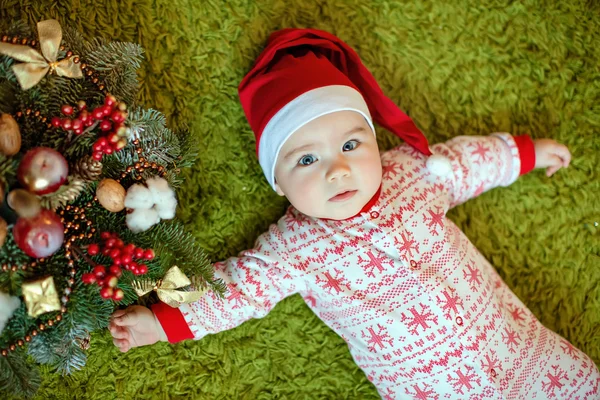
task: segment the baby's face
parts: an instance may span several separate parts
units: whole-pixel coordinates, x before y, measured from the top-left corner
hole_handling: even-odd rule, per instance
[[[284,144],[278,156],[275,168],[276,187],[277,193],[288,198],[292,205],[302,213],[314,217],[340,220],[355,216],[375,194],[380,186],[382,177],[382,166],[378,147],[374,133],[362,115],[353,111],[339,111],[318,118],[306,124],[292,135]]]

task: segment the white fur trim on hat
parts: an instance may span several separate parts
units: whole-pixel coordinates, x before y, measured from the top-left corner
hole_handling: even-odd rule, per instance
[[[352,87],[340,85],[332,85],[311,90],[300,95],[280,109],[270,120],[265,127],[260,138],[258,155],[260,164],[270,185],[275,189],[275,179],[274,174],[276,161],[283,145],[291,135],[303,126],[318,117],[339,111],[354,111],[360,113],[368,122],[374,133],[375,131],[367,105],[362,95]]]

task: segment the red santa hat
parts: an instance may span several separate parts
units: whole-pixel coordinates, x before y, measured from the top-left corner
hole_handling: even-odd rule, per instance
[[[405,114],[384,94],[373,76],[362,63],[356,52],[344,42],[330,33],[313,29],[285,29],[274,33],[270,36],[267,46],[257,59],[253,68],[244,78],[238,88],[242,106],[256,138],[258,159],[270,186],[275,187],[274,170],[278,155],[285,141],[297,130],[307,123],[321,116],[338,111],[349,110],[357,112],[364,116],[375,133],[372,119],[428,157],[427,166],[435,175],[445,175],[451,170],[448,159],[432,154],[426,138],[409,117]]]

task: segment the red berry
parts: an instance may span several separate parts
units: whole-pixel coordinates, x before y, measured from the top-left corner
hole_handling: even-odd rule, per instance
[[[96,107],[92,112],[92,117],[96,120],[102,120],[104,116],[102,107]]]
[[[78,102],[78,106],[79,110],[85,110],[87,107],[87,105],[85,101],[81,100]]]
[[[117,240],[112,237],[107,238],[109,239],[104,239],[106,240],[105,245],[108,248],[112,249],[115,245],[116,241]]]
[[[83,133],[83,129],[75,129],[74,132],[77,135],[81,135]]]
[[[86,110],[82,110],[79,114],[78,119],[79,119],[84,123],[88,122],[89,119],[90,121],[90,115],[88,111]]]
[[[99,139],[95,141],[91,149],[95,152],[102,152],[102,151],[104,148],[105,147],[101,144]]]
[[[124,295],[124,293],[122,289],[116,289],[113,294],[112,299],[116,301],[119,301],[123,299]]]
[[[105,267],[101,265],[97,265],[93,270],[93,274],[99,279],[104,277],[106,273],[106,271]]]
[[[120,111],[114,111],[111,115],[111,119],[115,122],[117,123],[121,123],[125,121],[126,117],[124,113]]]
[[[98,245],[94,243],[93,243],[89,245],[87,249],[89,255],[94,256],[98,254],[100,250]]]
[[[131,254],[125,253],[126,254],[122,254],[121,259],[120,258],[122,264],[126,265],[132,262],[132,259]]]
[[[143,258],[144,254],[144,250],[140,248],[136,248],[134,254],[136,259],[140,259]]]
[[[62,120],[58,117],[54,117],[51,119],[51,123],[53,127],[57,128],[62,126]]]
[[[141,275],[146,274],[148,272],[148,268],[147,265],[143,264],[138,267],[138,274]]]
[[[93,159],[97,161],[101,161],[103,157],[103,154],[99,152],[94,152],[92,158],[93,156]]]
[[[120,238],[119,240],[118,236],[115,244],[115,248],[117,248],[122,249],[124,247],[124,243]]]
[[[121,277],[122,273],[122,269],[117,265],[112,265],[109,270],[110,274],[111,274],[117,277]]]
[[[121,253],[119,249],[113,248],[109,254],[109,258],[110,257],[114,260],[115,260],[119,258]]]
[[[94,119],[90,117],[90,119],[89,117],[85,123],[85,126],[88,127],[92,126],[94,123]]]
[[[100,236],[102,240],[106,240],[110,238],[111,238],[111,233],[106,231],[100,234]]]
[[[70,119],[66,118],[62,120],[62,127],[66,130],[71,130],[72,126],[72,121]]]
[[[107,105],[105,105],[101,107],[103,114],[104,117],[106,117],[110,116],[113,110],[111,109],[113,108]]]
[[[138,264],[136,262],[132,262],[128,264],[129,268],[127,268],[131,271],[134,271],[138,269]]]
[[[109,143],[106,137],[102,137],[98,139],[97,142],[101,144],[103,147],[107,147],[109,144]]]
[[[103,287],[104,285],[105,279],[97,279],[97,284],[99,287]]]
[[[107,286],[113,288],[117,285],[118,281],[118,279],[117,277],[113,275],[109,275],[105,280],[104,282],[104,286]]]
[[[124,252],[128,253],[132,253],[134,252],[136,247],[135,244],[131,243],[130,243],[126,245],[124,249]]]
[[[114,152],[113,148],[109,147],[108,147],[104,149],[104,154],[109,155],[110,155]]]
[[[72,128],[75,130],[82,129],[83,125],[83,122],[79,119],[74,119],[72,122]]]
[[[96,280],[96,276],[92,273],[84,273],[82,276],[82,282],[85,284],[93,284]]]
[[[113,296],[114,292],[113,288],[111,287],[106,286],[100,289],[100,296],[105,299],[109,299]]]
[[[99,125],[101,130],[104,131],[108,131],[112,129],[112,125],[110,121],[106,120],[103,120]]]
[[[116,106],[117,102],[116,98],[113,96],[109,94],[110,95],[107,95],[105,99],[105,103],[104,104],[108,106],[112,107]]]
[[[73,107],[69,105],[63,105],[61,108],[61,112],[66,115],[71,115],[73,112]]]
[[[147,249],[146,251],[145,249],[144,256],[143,256],[146,260],[150,260],[154,259],[155,255],[154,251],[151,249]]]

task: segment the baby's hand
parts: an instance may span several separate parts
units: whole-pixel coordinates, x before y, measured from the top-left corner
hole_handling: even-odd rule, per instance
[[[571,155],[569,149],[565,146],[551,139],[538,139],[534,141],[535,153],[536,159],[535,168],[547,168],[546,174],[549,178],[562,167],[567,168],[571,160]]]
[[[126,352],[130,349],[136,347],[153,344],[159,341],[166,341],[167,338],[162,327],[151,310],[142,306],[131,306],[126,309],[116,311],[111,317],[109,329],[113,338],[113,343],[119,348],[121,352]]]

